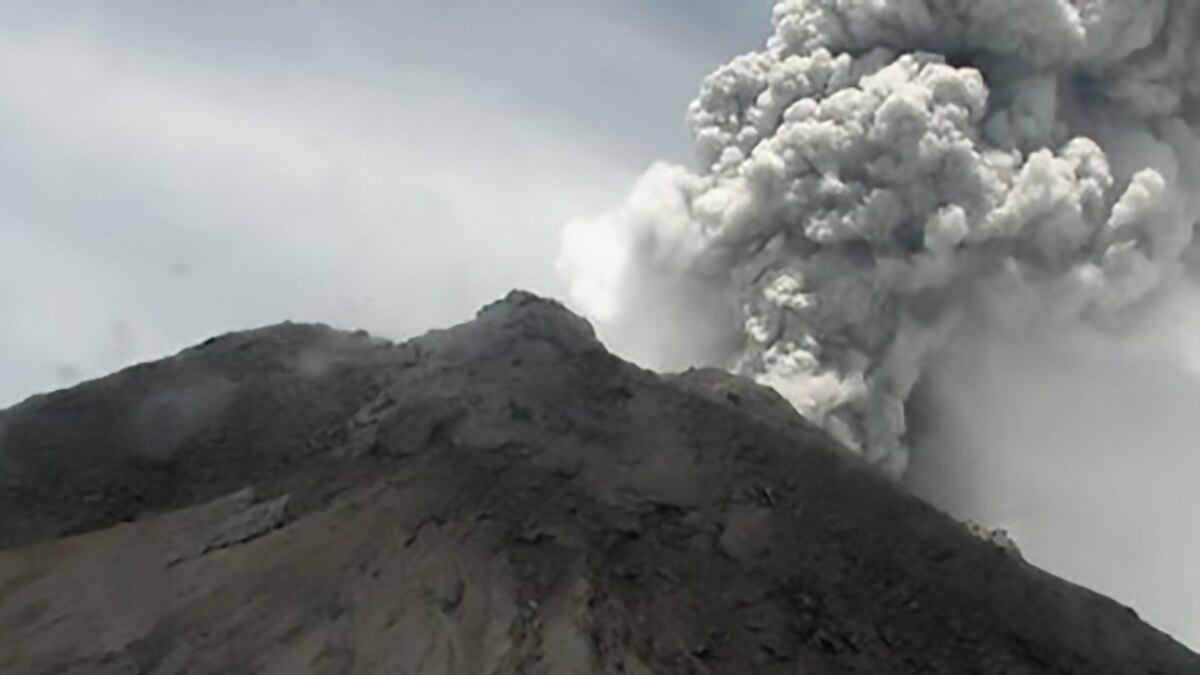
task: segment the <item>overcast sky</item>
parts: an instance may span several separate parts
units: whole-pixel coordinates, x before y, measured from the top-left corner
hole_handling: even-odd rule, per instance
[[[398,338],[459,320],[515,285],[559,296],[561,287],[553,269],[560,227],[569,219],[617,204],[640,171],[654,158],[690,159],[683,114],[703,75],[729,57],[760,45],[769,30],[770,0],[677,2],[545,0],[447,0],[439,2],[3,3],[0,7],[0,405],[177,350],[214,334],[288,319],[324,322]]]

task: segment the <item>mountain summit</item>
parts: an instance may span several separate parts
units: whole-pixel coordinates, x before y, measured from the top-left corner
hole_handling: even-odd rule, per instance
[[[802,418],[774,391],[713,369],[659,376],[608,354],[585,321],[551,301],[516,291],[468,323],[399,344],[320,326],[287,324],[214,338],[173,357],[30,400],[0,414],[0,670],[8,674],[394,673],[817,674],[979,673],[1200,674],[1200,658],[1105,597],[1051,576],[915,498]]]

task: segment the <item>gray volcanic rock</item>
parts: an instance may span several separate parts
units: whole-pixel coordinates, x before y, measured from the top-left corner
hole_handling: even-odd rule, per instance
[[[774,392],[714,370],[663,377],[607,354],[585,322],[552,302],[516,292],[463,325],[398,345],[322,327],[286,325],[222,337],[168,359],[25,402],[0,416],[0,642],[1,673],[605,673],[639,675],[674,673],[995,673],[1200,674],[1200,659],[1113,601],[1040,571],[898,489],[797,414]]]

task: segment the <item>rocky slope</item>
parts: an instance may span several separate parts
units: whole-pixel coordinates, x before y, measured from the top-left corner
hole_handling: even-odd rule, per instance
[[[398,345],[317,326],[285,325],[217,338],[168,359],[27,402],[0,414],[0,610],[0,674],[55,673],[547,673],[806,673],[1056,673],[1173,675],[1200,672],[1200,659],[1110,600],[1046,574],[898,490],[798,416],[774,393],[713,370],[663,377],[626,364],[603,350],[586,323],[553,303],[516,292],[469,323]]]

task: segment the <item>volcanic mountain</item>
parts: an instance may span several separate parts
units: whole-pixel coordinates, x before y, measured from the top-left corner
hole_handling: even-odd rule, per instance
[[[35,397],[0,414],[0,672],[7,674],[331,673],[922,674],[1200,674],[1200,658],[1113,601],[1039,570],[1001,541],[982,536],[915,498],[808,422],[772,390],[711,369],[660,376],[608,354],[587,323],[554,302],[516,291],[466,324],[397,343],[317,325],[286,324],[218,337],[175,355],[63,391]]]

